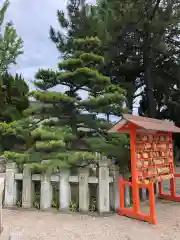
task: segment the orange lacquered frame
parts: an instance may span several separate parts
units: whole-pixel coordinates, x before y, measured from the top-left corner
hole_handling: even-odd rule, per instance
[[[122,178],[120,178],[120,190],[119,188],[120,196],[120,205],[119,214],[122,215],[128,216],[139,220],[146,221],[152,224],[156,224],[157,222],[155,206],[155,204],[154,183],[150,182],[146,184],[144,183],[140,183],[138,180],[138,175],[136,165],[136,136],[137,126],[132,124],[133,123],[127,123],[129,124],[125,126],[125,128],[120,129],[119,132],[129,129],[130,131],[130,144],[131,160],[131,164],[132,182],[128,181],[126,181]],[[174,171],[174,166],[173,161],[171,165],[171,170],[173,174],[174,177],[170,179],[170,193],[168,194],[163,193],[162,181],[158,183],[159,191],[159,195],[158,193],[159,198],[161,198],[174,201],[180,201],[180,197],[176,195],[175,179],[176,177],[180,177],[180,174],[175,174]],[[140,201],[139,190],[140,188],[144,188],[148,189],[149,193],[149,214],[146,214],[140,211]],[[125,207],[124,199],[125,201],[124,186],[128,185],[132,187],[132,198],[133,204],[131,208],[127,207]],[[172,142],[172,135],[170,132],[169,135]],[[144,132],[143,135],[148,135],[148,132]],[[158,135],[162,135],[163,137],[163,133],[158,133]]]

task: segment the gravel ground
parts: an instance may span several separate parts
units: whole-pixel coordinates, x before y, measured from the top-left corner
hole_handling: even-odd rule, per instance
[[[147,223],[134,220],[126,217],[115,215],[108,217],[94,217],[76,214],[67,214],[48,212],[29,211],[21,210],[9,210],[5,209],[3,210],[4,224],[4,230],[0,238],[2,240],[8,240],[11,233],[14,237],[12,240],[86,240],[143,240],[180,240],[180,203],[171,203],[162,201],[156,204],[157,208],[158,224],[154,226]]]

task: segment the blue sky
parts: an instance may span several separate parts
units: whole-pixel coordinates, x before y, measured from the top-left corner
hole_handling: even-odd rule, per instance
[[[10,0],[10,6],[7,13],[6,17],[8,21],[12,20],[19,36],[21,36],[24,42],[24,53],[18,60],[17,64],[13,68],[13,73],[17,72],[22,74],[29,82],[33,80],[35,74],[39,68],[55,68],[59,58],[59,54],[54,45],[49,38],[49,29],[50,25],[59,28],[56,18],[56,13],[57,9],[65,9],[66,4],[67,0]],[[0,0],[0,6],[4,1],[5,0]],[[87,2],[94,2],[94,0],[90,0]],[[32,87],[31,83],[29,87]]]
[[[55,68],[57,63],[59,54],[53,44],[50,40],[48,34],[50,24],[51,25],[59,27],[56,20],[56,11],[58,8],[65,9],[65,3],[57,0],[10,0],[10,6],[7,13],[7,19],[12,20],[19,36],[21,36],[24,42],[24,54],[19,57],[17,64],[13,68],[13,72],[23,73],[21,74],[28,80],[33,80],[35,74],[39,68]]]

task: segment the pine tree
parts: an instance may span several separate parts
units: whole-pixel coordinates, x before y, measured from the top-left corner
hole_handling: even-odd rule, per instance
[[[160,118],[164,116],[164,111],[169,106],[175,107],[176,103],[172,99],[172,95],[177,94],[174,88],[175,84],[179,84],[179,18],[180,0],[170,1],[161,1],[157,0],[149,1],[140,0],[134,1],[130,0],[126,1],[110,0],[99,0],[97,6],[92,7],[96,9],[94,16],[99,27],[100,38],[105,46],[106,64],[106,74],[113,78],[114,83],[127,89],[128,106],[133,109],[133,102],[137,95],[143,98],[140,103],[139,114],[143,115]]]
[[[104,60],[101,54],[102,48],[101,41],[95,37],[97,33],[96,27],[96,21],[91,15],[89,11],[90,7],[81,0],[69,0],[67,7],[67,15],[61,11],[57,11],[57,15],[61,30],[57,31],[51,27],[50,32],[51,39],[56,45],[64,61],[59,64],[59,71],[43,70],[39,71],[36,76],[38,80],[34,83],[39,90],[32,93],[36,100],[33,105],[32,109],[25,111],[27,116],[26,121],[20,121],[16,126],[19,136],[20,143],[23,143],[23,154],[20,149],[18,152],[5,152],[6,159],[14,159],[22,169],[24,163],[30,163],[30,167],[34,169],[43,170],[47,168],[71,168],[86,165],[92,162],[97,162],[99,154],[120,160],[123,165],[127,166],[129,158],[128,141],[126,135],[118,135],[108,134],[107,130],[111,127],[110,117],[115,115],[120,117],[125,108],[125,93],[121,88],[111,84],[110,78],[103,76],[101,71],[104,67]],[[61,93],[48,91],[59,84],[61,85]],[[84,91],[89,95],[88,99],[82,99],[81,92]],[[107,121],[97,114],[103,114],[107,116]],[[49,164],[42,164],[41,160],[49,160]],[[24,133],[24,129],[28,129],[29,133]]]
[[[25,154],[4,153],[8,159],[16,156],[24,162],[31,163],[29,167],[41,169],[51,168],[55,169],[66,168],[73,168],[82,166],[97,162],[99,158],[95,152],[108,157],[114,157],[118,158],[121,154],[121,150],[127,142],[126,136],[122,135],[121,137],[108,134],[107,131],[112,125],[104,119],[97,116],[100,114],[107,114],[121,116],[123,112],[126,99],[124,90],[112,84],[109,77],[105,76],[99,72],[100,66],[104,64],[104,59],[99,53],[101,43],[99,39],[91,37],[89,38],[75,39],[72,45],[73,49],[71,57],[63,61],[58,64],[59,71],[45,70],[40,70],[36,75],[35,85],[39,90],[34,91],[30,94],[40,103],[34,108],[26,110],[26,114],[37,119],[41,122],[41,127],[31,131],[31,137],[32,141]],[[65,88],[60,92],[48,91],[59,84]],[[87,99],[83,99],[80,90],[87,91],[89,95]],[[42,164],[41,160],[48,160],[48,164]]]
[[[89,7],[85,0],[68,0],[67,2],[66,11],[57,10],[57,19],[60,26],[60,30],[55,30],[51,25],[50,30],[50,35],[51,39],[55,44],[60,53],[63,58],[69,56],[68,53],[70,55],[73,42],[73,40],[78,38],[93,37],[97,36],[97,31],[95,27],[96,25],[96,19],[92,18],[88,11]]]

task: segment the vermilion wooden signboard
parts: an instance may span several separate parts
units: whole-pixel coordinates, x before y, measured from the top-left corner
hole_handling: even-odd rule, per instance
[[[158,182],[159,190],[158,197],[174,201],[180,201],[180,197],[176,195],[175,178],[180,176],[180,174],[175,174],[174,169],[173,150],[172,133],[180,133],[180,129],[170,122],[125,114],[122,120],[112,127],[108,132],[121,133],[130,133],[131,168],[132,181],[125,181],[122,177],[120,180],[120,205],[119,214],[124,215],[151,223],[156,224],[155,202],[154,189],[154,184]],[[139,188],[146,188],[149,192],[149,214],[143,213],[140,208]],[[125,207],[124,200],[124,186],[126,185],[132,186],[132,194],[133,206],[130,208]],[[170,181],[170,193],[163,193],[162,181],[169,179]]]

